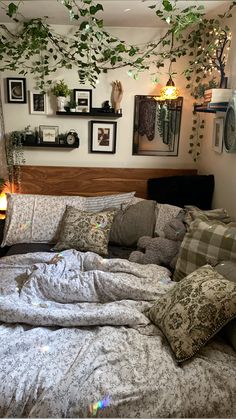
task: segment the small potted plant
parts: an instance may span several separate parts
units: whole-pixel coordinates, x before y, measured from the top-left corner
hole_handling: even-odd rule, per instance
[[[76,101],[72,98],[71,98],[67,106],[69,106],[70,112],[76,112],[76,105],[77,107]]]
[[[63,79],[61,80],[53,86],[52,91],[52,92],[57,98],[57,107],[58,111],[63,112],[65,112],[64,105],[65,107],[65,98],[70,94],[70,90],[64,81]]]

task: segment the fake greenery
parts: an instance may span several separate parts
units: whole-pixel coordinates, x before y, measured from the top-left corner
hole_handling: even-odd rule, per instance
[[[57,83],[53,86],[52,91],[52,93],[57,97],[61,96],[62,97],[67,97],[70,93],[71,92],[69,88],[65,82],[63,81],[65,80],[59,80],[61,81]]]
[[[189,82],[187,86],[193,91],[200,80],[207,77],[206,72],[220,70],[223,78],[224,62],[218,63],[216,40],[221,36],[225,37],[225,45],[230,42],[227,37],[229,30],[224,21],[231,16],[231,11],[236,2],[232,2],[225,13],[209,20],[204,15],[204,6],[190,6],[180,11],[176,0],[160,0],[150,7],[160,19],[166,23],[167,28],[164,36],[142,46],[130,45],[107,32],[104,28],[103,19],[97,17],[97,13],[103,10],[102,5],[91,0],[60,0],[68,12],[72,22],[77,24],[73,26],[72,34],[67,36],[58,33],[47,23],[46,18],[37,18],[26,20],[20,13],[20,6],[22,2],[15,2],[5,5],[4,1],[0,0],[1,7],[5,9],[6,14],[17,24],[16,29],[12,30],[4,24],[0,25],[0,71],[11,70],[23,75],[32,73],[37,83],[37,87],[44,90],[52,84],[54,73],[59,69],[77,69],[80,82],[95,85],[100,73],[113,69],[128,67],[130,76],[137,78],[140,72],[153,68],[153,78],[157,79],[158,72],[167,59],[172,63],[184,56],[188,56],[186,67],[184,74]]]
[[[8,171],[9,181],[11,185],[14,185],[14,190],[20,193],[21,189],[21,173],[20,166],[25,163],[24,151],[22,143],[25,133],[29,132],[29,126],[22,131],[14,131],[8,134],[6,138],[6,152]]]
[[[4,179],[2,178],[0,178],[0,193],[1,193],[4,187],[5,183]]]

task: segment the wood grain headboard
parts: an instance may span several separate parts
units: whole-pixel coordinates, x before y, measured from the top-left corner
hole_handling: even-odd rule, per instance
[[[90,196],[112,194],[124,192],[136,191],[136,196],[143,198],[147,198],[147,180],[150,178],[179,175],[188,175],[197,174],[197,171],[193,169],[159,169],[137,168],[112,168],[72,167],[38,166],[21,166],[21,193],[26,193],[52,195],[73,195]]]

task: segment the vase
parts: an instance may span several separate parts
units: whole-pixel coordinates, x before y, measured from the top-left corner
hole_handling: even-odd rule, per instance
[[[61,112],[65,112],[64,105],[65,107],[66,102],[66,98],[63,96],[58,96],[57,99],[57,110]]]

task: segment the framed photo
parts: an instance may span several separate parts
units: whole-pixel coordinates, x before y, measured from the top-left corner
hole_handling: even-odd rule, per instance
[[[223,138],[224,119],[223,117],[219,117],[214,119],[213,134],[212,143],[212,147],[214,151],[220,154],[221,152],[222,154]]]
[[[103,121],[91,121],[91,138],[90,151],[93,153],[108,153],[115,154],[116,150],[116,138],[117,122]]]
[[[92,104],[92,90],[90,89],[74,89],[74,99],[76,103],[76,112],[90,113],[91,112]]]
[[[59,130],[58,126],[54,126],[40,125],[39,128],[39,137],[41,145],[43,143],[51,144],[50,143],[58,144],[58,140]]]
[[[46,114],[47,112],[46,93],[43,93],[35,91],[31,91],[29,92],[30,98],[30,113],[33,114]]]
[[[26,93],[26,79],[24,78],[7,78],[7,97],[8,103],[25,103],[27,102]]]

